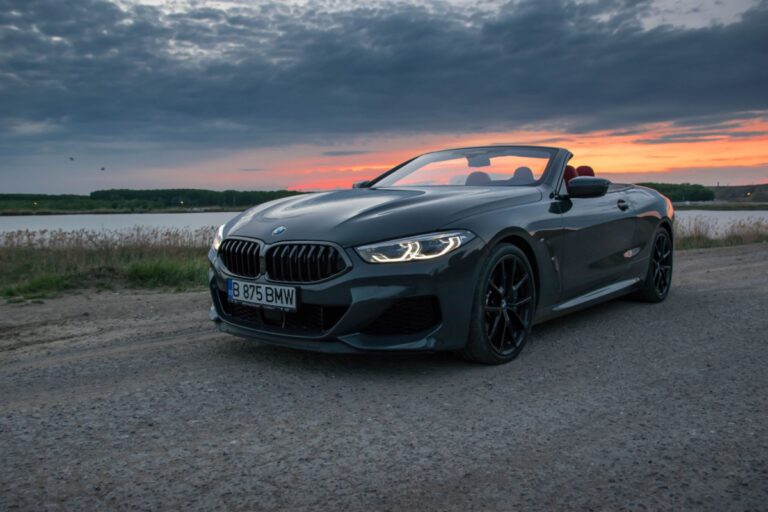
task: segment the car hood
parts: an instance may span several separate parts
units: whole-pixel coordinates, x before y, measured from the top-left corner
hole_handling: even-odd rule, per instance
[[[292,240],[315,240],[332,241],[344,246],[350,246],[438,230],[463,218],[492,209],[534,202],[541,198],[541,191],[532,187],[456,187],[355,189],[306,194],[284,198],[259,205],[248,210],[228,223],[227,236],[239,236],[259,238],[269,243]],[[280,226],[286,228],[280,235],[273,235],[273,231]]]

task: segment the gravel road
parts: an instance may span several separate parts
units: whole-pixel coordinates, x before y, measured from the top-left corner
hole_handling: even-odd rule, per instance
[[[25,305],[0,305],[0,510],[466,510],[767,510],[768,501],[768,245],[678,253],[672,295],[660,306],[617,301],[534,328],[534,338],[516,361],[501,367],[473,366],[447,355],[348,356],[305,353],[255,344],[217,333],[207,319],[208,299],[204,293],[92,293]]]

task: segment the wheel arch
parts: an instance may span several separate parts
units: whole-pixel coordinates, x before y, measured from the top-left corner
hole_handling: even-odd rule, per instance
[[[534,276],[534,285],[536,293],[536,306],[538,307],[541,297],[541,289],[539,264],[532,246],[522,235],[514,233],[512,234],[504,234],[494,245],[506,244],[515,246],[525,254],[531,266]]]
[[[666,230],[672,242],[674,249],[674,230],[672,224],[672,223],[669,218],[664,218],[660,221],[659,225],[661,228]]]

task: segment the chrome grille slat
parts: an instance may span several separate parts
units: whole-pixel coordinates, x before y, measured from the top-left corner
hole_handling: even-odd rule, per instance
[[[245,263],[245,273],[249,275],[253,275],[253,263],[254,263],[251,259],[253,249],[253,245],[248,245],[244,251],[245,257],[244,259]]]
[[[268,248],[266,255],[266,273],[270,280],[281,282],[307,283],[325,280],[342,272],[347,268],[347,263],[340,253],[339,249],[331,245],[319,243],[311,243],[291,242],[289,243],[281,243]]]
[[[261,271],[259,258],[260,254],[260,244],[255,241],[236,239],[225,239],[219,248],[219,255],[222,262],[229,272],[233,274],[245,277],[256,277],[260,275]]]
[[[281,249],[280,254],[280,275],[284,275],[288,270],[288,265],[289,261],[288,257],[288,253],[290,250],[290,246],[280,246]]]
[[[242,241],[238,241],[235,252],[235,270],[237,274],[242,275],[243,273],[243,264],[242,251],[246,244]]]
[[[239,256],[239,252],[242,242],[237,240],[233,245],[232,252],[232,263],[233,267],[232,269],[234,273],[240,274],[239,265],[240,260]]]
[[[323,270],[327,264],[328,255],[328,251],[325,250],[325,248],[322,248],[320,257],[318,259],[318,270],[321,274],[325,271]]]
[[[244,250],[246,247],[248,245],[241,241],[238,245],[236,255],[236,260],[237,273],[242,276],[245,272]]]
[[[290,249],[288,253],[288,270],[287,277],[289,281],[295,281],[294,277],[295,273],[294,270],[296,266],[295,258],[295,254],[298,248],[297,246],[293,245]]]
[[[304,281],[306,280],[304,276],[304,270],[306,267],[304,260],[306,253],[307,246],[301,245],[297,251],[296,257],[297,267],[297,277],[299,281]]]
[[[311,281],[317,280],[316,274],[312,271],[315,269],[314,263],[314,259],[313,261],[315,251],[317,247],[313,245],[309,249],[306,256],[307,260],[308,278]]]

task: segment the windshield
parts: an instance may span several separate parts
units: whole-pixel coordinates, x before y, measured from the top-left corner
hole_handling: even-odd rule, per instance
[[[418,157],[372,183],[372,187],[448,186],[532,186],[537,184],[543,175],[552,156],[549,151],[542,149],[507,147],[490,147],[488,148],[472,148],[442,151],[426,154]]]

